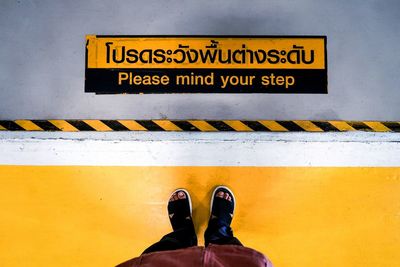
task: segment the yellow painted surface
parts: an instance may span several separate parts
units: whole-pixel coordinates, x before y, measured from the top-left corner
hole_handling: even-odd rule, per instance
[[[233,226],[236,235],[244,244],[268,255],[276,266],[289,267],[373,266],[400,267],[400,168],[336,168],[198,167],[47,167],[0,166],[0,266],[111,266],[135,256],[170,230],[166,209],[166,202],[171,191],[178,187],[185,187],[191,192],[194,208],[194,218],[200,238],[202,237],[208,216],[210,194],[214,186],[221,184],[229,185],[236,194],[238,204]]]

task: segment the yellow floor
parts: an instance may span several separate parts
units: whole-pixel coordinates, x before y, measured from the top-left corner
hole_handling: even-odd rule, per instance
[[[276,266],[288,267],[373,266],[400,267],[400,168],[286,168],[234,167],[32,167],[0,166],[0,266],[112,266],[138,254],[170,230],[165,204],[171,191],[178,187],[185,187],[191,192],[194,206],[194,219],[198,227],[198,234],[202,237],[208,216],[210,194],[215,185],[224,184],[231,186],[236,195],[238,205],[233,227],[238,238],[246,245],[266,253]]]

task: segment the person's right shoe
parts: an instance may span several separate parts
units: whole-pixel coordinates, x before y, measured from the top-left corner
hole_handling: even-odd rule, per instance
[[[235,198],[233,193],[228,187],[224,186],[219,186],[214,189],[211,199],[210,212],[210,221],[217,218],[219,222],[226,226],[230,226],[232,221],[235,208]]]

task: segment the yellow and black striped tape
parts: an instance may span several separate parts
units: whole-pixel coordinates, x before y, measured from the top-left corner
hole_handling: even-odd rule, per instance
[[[12,120],[0,120],[0,130],[7,131],[62,131],[66,132],[89,131],[98,131],[102,132],[109,131],[188,131],[211,132],[225,131],[244,132],[333,132],[358,131],[381,132],[400,132],[400,122],[358,121],[322,121],[300,120],[286,121],[264,120],[249,121],[247,120]]]

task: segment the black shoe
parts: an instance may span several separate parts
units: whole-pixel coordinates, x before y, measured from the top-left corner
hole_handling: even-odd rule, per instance
[[[171,224],[174,231],[181,228],[188,227],[193,227],[192,214],[192,205],[190,195],[187,190],[183,189],[176,189],[171,195],[170,199],[168,203],[168,213]],[[178,200],[173,200],[175,193],[177,198],[178,196]]]
[[[235,208],[235,198],[232,191],[228,187],[224,186],[219,186],[215,188],[215,189],[212,195],[210,209],[210,221],[216,219],[221,223],[226,226],[230,226],[232,221]],[[224,198],[227,193],[229,200]],[[218,195],[222,194],[223,191],[223,197],[219,197]]]

